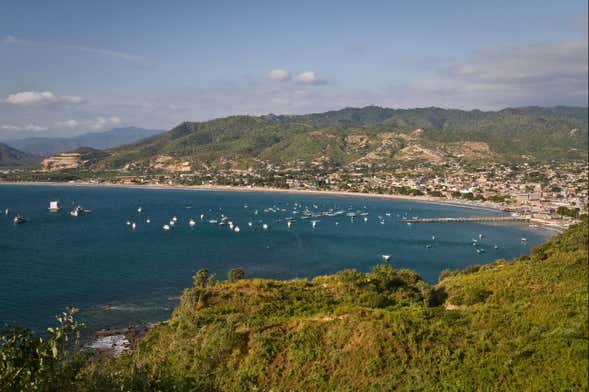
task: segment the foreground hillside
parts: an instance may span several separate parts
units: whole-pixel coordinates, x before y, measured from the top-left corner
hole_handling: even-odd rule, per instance
[[[499,260],[491,264],[443,274],[438,284],[431,287],[410,270],[396,270],[387,265],[375,266],[369,274],[348,270],[310,280],[281,281],[243,278],[233,270],[231,281],[221,282],[201,271],[195,275],[195,287],[186,290],[170,321],[152,329],[132,354],[113,359],[64,350],[64,336],[72,337],[77,325],[69,315],[61,316],[59,329],[50,329],[51,338],[41,342],[19,329],[4,335],[0,347],[0,389],[83,390],[273,391],[494,390],[518,391],[561,390],[588,390],[588,368],[588,222],[586,216],[581,223],[533,250],[531,255],[510,262]]]
[[[169,131],[134,144],[110,150],[110,156],[93,165],[94,169],[127,168],[147,168],[174,171],[185,171],[218,165],[240,168],[254,166],[261,163],[286,164],[298,161],[311,162],[325,162],[338,165],[383,163],[388,164],[409,161],[441,162],[455,160],[466,160],[471,162],[520,160],[587,159],[587,109],[566,107],[505,109],[497,112],[467,111],[432,108],[401,110],[372,107],[358,109],[350,108],[332,112],[295,116],[234,116],[200,123],[186,122]]]

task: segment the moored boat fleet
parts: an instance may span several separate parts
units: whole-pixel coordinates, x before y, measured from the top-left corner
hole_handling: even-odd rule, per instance
[[[316,204],[306,205],[297,202],[290,204],[273,206],[261,209],[250,209],[248,204],[242,206],[251,215],[247,223],[246,228],[251,230],[257,227],[264,231],[269,231],[271,227],[285,225],[287,230],[292,230],[301,225],[307,225],[313,230],[321,230],[321,225],[333,224],[337,227],[349,220],[350,223],[355,223],[357,218],[364,223],[369,223],[372,219],[380,225],[384,225],[394,220],[394,214],[389,211],[369,219],[370,214],[365,206],[360,209],[350,206],[346,209],[327,208],[323,209]],[[199,218],[187,217],[185,221],[189,228],[193,229],[206,224],[215,226],[226,227],[230,232],[238,233],[242,231],[241,227],[219,207],[218,211],[211,208],[199,214],[194,214]],[[136,230],[140,223],[151,224],[152,220],[145,215],[143,206],[136,206],[136,214],[133,218],[126,221],[126,225],[132,230]],[[476,253],[480,255],[486,251],[482,243],[484,235],[480,232],[477,238],[473,238],[471,242]],[[170,231],[179,225],[179,219],[175,215],[161,225],[162,231]],[[76,217],[92,212],[78,204],[69,211],[69,216]],[[49,204],[48,211],[54,213],[61,211],[62,207],[59,201],[53,199]],[[16,213],[12,219],[14,224],[20,224],[28,221],[23,215]],[[435,233],[425,245],[425,249],[432,249],[436,243],[437,239]],[[396,214],[398,222],[408,218],[410,212],[400,212]],[[391,260],[391,254],[381,254],[380,258],[386,262]],[[521,244],[527,244],[527,238],[521,238]],[[490,245],[495,250],[499,249],[499,245]],[[192,204],[185,208],[192,211]],[[5,215],[9,215],[10,211],[6,208]],[[407,226],[412,225],[408,221]]]

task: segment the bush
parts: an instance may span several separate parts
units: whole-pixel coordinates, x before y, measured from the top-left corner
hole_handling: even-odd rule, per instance
[[[245,278],[245,273],[243,269],[239,267],[235,268],[233,268],[229,270],[228,275],[228,280],[231,282],[235,282],[237,281]]]

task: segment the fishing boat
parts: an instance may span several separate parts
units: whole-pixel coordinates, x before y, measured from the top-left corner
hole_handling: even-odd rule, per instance
[[[22,215],[18,214],[13,218],[13,223],[16,224],[18,224],[26,222],[26,220]]]
[[[69,214],[72,216],[77,217],[83,212],[83,208],[82,210],[81,206],[77,206],[72,210],[71,210]]]
[[[382,257],[381,258],[385,261],[389,261],[391,257],[390,255],[384,254],[380,256]]]
[[[49,204],[48,210],[51,212],[56,212],[60,210],[61,208],[58,201],[50,201]]]

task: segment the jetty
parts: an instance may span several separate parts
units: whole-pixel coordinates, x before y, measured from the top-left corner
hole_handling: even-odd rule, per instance
[[[401,219],[401,222],[414,223],[443,223],[466,222],[507,222],[511,221],[520,222],[527,222],[531,219],[525,217],[515,216],[480,216],[476,217],[450,217],[428,218],[423,218]]]

